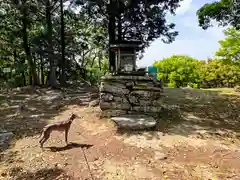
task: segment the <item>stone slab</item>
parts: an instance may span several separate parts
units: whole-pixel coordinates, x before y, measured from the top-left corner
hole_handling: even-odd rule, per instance
[[[119,116],[127,114],[127,111],[121,110],[117,110],[107,109],[109,110],[105,110],[101,112],[101,117],[109,118],[112,117]]]
[[[153,100],[158,98],[161,97],[161,91],[149,91],[139,90],[135,90],[131,92],[130,95],[130,96],[134,96],[138,97],[142,99],[149,99]]]
[[[154,91],[161,92],[162,90],[163,89],[158,87],[154,87],[141,85],[136,84],[138,85],[133,86],[133,90],[139,90],[150,91]]]
[[[142,112],[157,113],[161,112],[162,108],[161,106],[157,107],[153,106],[133,106],[132,109],[133,111]]]
[[[125,115],[117,117],[112,117],[111,120],[112,120],[116,123],[118,127],[122,128],[138,130],[141,130],[153,127],[155,126],[157,122],[156,121],[153,117],[144,115]]]
[[[0,146],[4,145],[8,145],[10,142],[12,138],[13,134],[12,132],[7,132],[5,133],[0,133]]]
[[[119,83],[107,82],[101,82],[100,88],[100,92],[105,92],[117,94],[128,94],[129,92],[129,91],[126,87],[125,85]]]
[[[129,110],[131,109],[131,105],[129,103],[125,103],[111,102],[104,102],[100,101],[100,109],[103,110],[111,109],[122,110]]]
[[[123,76],[116,75],[118,76],[106,75],[108,76],[104,76],[100,79],[105,80],[135,80],[139,81],[137,80],[144,81],[152,81],[153,79],[152,77],[146,76],[125,76],[121,75]]]

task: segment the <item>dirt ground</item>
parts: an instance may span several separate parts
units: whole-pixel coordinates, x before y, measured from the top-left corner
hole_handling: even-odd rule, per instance
[[[88,107],[89,97],[85,89],[73,89],[62,91],[44,89],[24,90],[16,90],[9,92],[3,92],[0,96],[1,108],[0,131],[11,131],[15,134],[12,145],[6,149],[1,149],[0,162],[0,179],[30,180],[82,180],[98,180],[158,180],[162,179],[177,180],[207,180],[211,179],[226,180],[240,180],[240,111],[240,94],[229,93],[217,91],[166,88],[161,99],[163,110],[159,115],[158,123],[155,129],[150,131],[126,131],[120,130],[108,119],[100,118],[100,107]],[[69,135],[70,145],[65,146],[63,133],[54,132],[44,146],[44,152],[39,146],[39,131],[45,124],[65,119],[73,112],[82,116],[82,119],[76,119],[72,124]],[[25,105],[23,112],[18,112],[18,106],[23,101]]]

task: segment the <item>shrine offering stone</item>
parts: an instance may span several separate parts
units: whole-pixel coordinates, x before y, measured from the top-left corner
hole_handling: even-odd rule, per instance
[[[144,115],[123,115],[125,116],[113,117],[111,118],[117,125],[120,128],[128,129],[141,130],[154,127],[156,125],[156,121],[153,117]]]

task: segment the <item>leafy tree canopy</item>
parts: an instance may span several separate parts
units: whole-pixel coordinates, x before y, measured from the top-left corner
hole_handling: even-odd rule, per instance
[[[212,26],[211,20],[213,20],[217,21],[220,26],[225,26],[230,25],[239,29],[240,27],[240,1],[238,0],[220,0],[219,2],[207,3],[200,8],[197,12],[198,20],[200,28],[201,27],[204,29],[206,29]]]
[[[190,86],[195,88],[202,87],[206,88],[219,87],[234,87],[240,83],[240,64],[232,61],[228,61],[220,59],[210,59],[207,61],[200,61],[191,57],[178,55],[175,55],[168,58],[163,59],[154,63],[154,64],[158,69],[158,78],[163,80],[166,85],[172,87],[179,87]]]
[[[234,28],[230,28],[223,32],[225,33],[226,39],[219,41],[220,45],[221,45],[220,49],[216,52],[216,55],[223,58],[227,60],[231,60],[233,61],[240,62],[240,30],[238,30]]]
[[[102,27],[109,28],[107,27],[109,20],[109,15],[113,15],[115,16],[117,28],[115,28],[115,32],[118,36],[118,40],[141,40],[143,48],[147,46],[155,39],[161,37],[164,42],[167,43],[173,42],[178,33],[174,30],[175,24],[171,23],[168,24],[166,20],[166,13],[170,11],[173,15],[181,0],[152,0],[144,1],[140,0],[124,1],[111,1],[110,5],[109,2],[104,0],[76,0],[74,4],[80,5],[81,9],[80,13],[84,14],[91,17],[97,21],[98,23],[102,23]]]
[[[200,63],[201,62],[197,60],[188,56],[174,55],[168,58],[165,58],[159,61],[154,63],[154,64],[158,69],[158,78],[164,80],[164,82],[171,86],[177,87],[190,85],[193,86],[197,85],[201,80],[201,75],[199,67]]]

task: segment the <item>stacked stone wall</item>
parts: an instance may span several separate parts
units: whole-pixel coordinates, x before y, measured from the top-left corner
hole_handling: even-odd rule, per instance
[[[117,116],[125,114],[154,114],[160,112],[161,108],[159,99],[163,91],[162,87],[160,83],[153,81],[152,77],[144,76],[109,76],[102,77],[102,81],[100,87],[100,107],[102,111],[102,116],[108,117]]]

